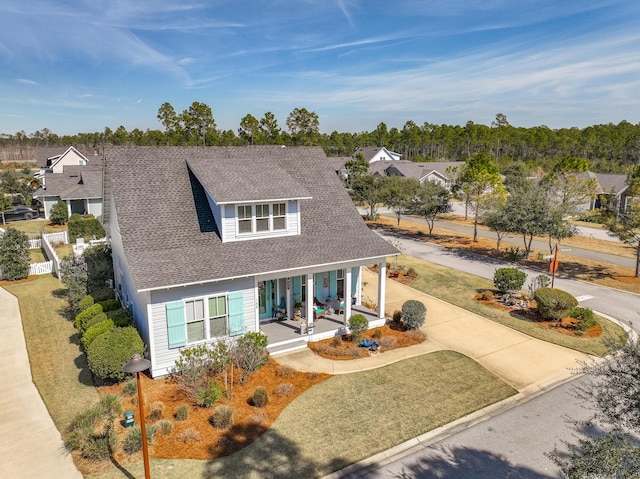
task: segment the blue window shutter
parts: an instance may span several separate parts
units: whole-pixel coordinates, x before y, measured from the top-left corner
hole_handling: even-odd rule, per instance
[[[302,297],[301,296],[302,290],[301,286],[302,282],[302,277],[300,276],[294,276],[293,279],[293,292],[294,302],[301,301],[302,301]]]
[[[323,277],[322,273],[316,273],[314,276],[314,296],[318,298],[318,299],[322,301],[323,299],[321,298],[322,294],[322,281]]]
[[[229,318],[229,324],[230,336],[236,336],[244,333],[244,315],[243,292],[234,292],[229,294],[228,299],[229,306],[228,310]]]
[[[353,297],[356,293],[356,289],[358,274],[359,276],[360,267],[353,267],[352,269],[351,288],[352,290],[351,293]]]
[[[166,311],[168,335],[169,349],[170,349],[186,346],[186,339],[185,316],[184,306],[182,301],[176,301],[171,303],[166,303]]]
[[[335,298],[337,294],[337,273],[334,269],[333,271],[330,271],[330,282],[329,295]]]

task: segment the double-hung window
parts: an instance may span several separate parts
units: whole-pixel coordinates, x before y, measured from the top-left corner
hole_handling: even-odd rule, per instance
[[[286,203],[274,203],[273,206],[273,230],[282,230],[286,228]]]
[[[226,296],[219,296],[217,297],[209,298],[208,302],[209,304],[209,337],[211,338],[224,336],[228,334],[227,325],[227,311]]]
[[[203,299],[195,299],[197,300],[185,301],[185,310],[187,334],[187,342],[194,342],[206,339],[205,326],[205,313],[204,308],[205,304]]]
[[[239,205],[238,208],[238,229],[239,233],[249,233],[253,232],[253,228],[252,223],[253,220],[252,215],[252,209],[251,205]]]
[[[269,204],[258,204],[255,206],[256,210],[256,231],[269,231]]]

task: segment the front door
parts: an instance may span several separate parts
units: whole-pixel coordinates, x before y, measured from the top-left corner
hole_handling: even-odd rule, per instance
[[[260,281],[258,284],[259,312],[259,316],[260,320],[272,318],[273,308],[276,303],[277,305],[276,299],[277,295],[276,280],[268,280],[266,281]]]

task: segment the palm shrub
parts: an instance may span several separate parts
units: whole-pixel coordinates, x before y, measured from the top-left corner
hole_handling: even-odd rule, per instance
[[[354,342],[358,342],[363,334],[368,328],[368,320],[365,315],[361,314],[354,314],[349,319],[349,328],[351,332],[352,336]]]
[[[427,309],[422,302],[415,300],[407,300],[402,307],[402,321],[407,330],[414,330],[419,329],[423,325],[426,318]]]
[[[6,229],[5,233],[0,238],[0,270],[5,280],[13,281],[26,278],[29,274],[29,264],[30,260],[29,249],[29,243],[27,234],[12,227]]]
[[[516,268],[500,268],[495,270],[493,280],[495,288],[502,293],[515,293],[520,291],[525,283],[527,277],[526,273]]]
[[[123,443],[123,449],[127,454],[131,455],[142,449],[142,432],[140,426],[135,426],[130,429]],[[152,425],[148,425],[146,428],[146,432],[147,440],[149,444],[153,444],[156,431],[156,427]]]
[[[542,318],[549,320],[559,321],[566,317],[570,310],[578,305],[577,299],[567,292],[561,290],[549,288],[539,288],[535,293],[534,298],[536,302],[538,311]]]
[[[93,374],[102,379],[109,380],[121,380],[125,378],[127,374],[122,371],[123,366],[131,359],[134,354],[144,355],[145,346],[137,330],[132,327],[126,327],[124,328],[116,328],[97,337],[88,347],[86,352],[90,370]]]

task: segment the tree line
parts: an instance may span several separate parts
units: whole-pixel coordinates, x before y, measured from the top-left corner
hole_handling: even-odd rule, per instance
[[[288,146],[306,145],[322,147],[328,156],[352,156],[358,147],[384,146],[403,155],[403,159],[415,161],[463,161],[483,151],[494,159],[501,170],[514,161],[524,162],[532,168],[538,166],[549,169],[550,165],[567,156],[586,158],[594,171],[616,173],[627,172],[630,166],[640,163],[640,124],[625,122],[594,125],[584,128],[568,128],[552,129],[544,125],[527,128],[510,125],[505,114],[498,113],[489,126],[468,121],[464,126],[407,121],[401,129],[388,127],[383,121],[373,131],[319,133],[319,115],[305,108],[295,108],[285,120],[283,128],[272,112],[266,112],[260,118],[248,113],[242,118],[237,130],[218,128],[210,105],[195,101],[180,113],[168,102],[162,103],[156,117],[164,129],[129,130],[122,125],[113,130],[107,126],[103,131],[59,136],[47,128],[28,134],[23,131],[0,135],[0,146],[13,146],[20,152],[28,146],[75,146],[98,149],[108,145],[123,145],[127,144],[143,146],[178,145],[232,146],[280,144]]]

